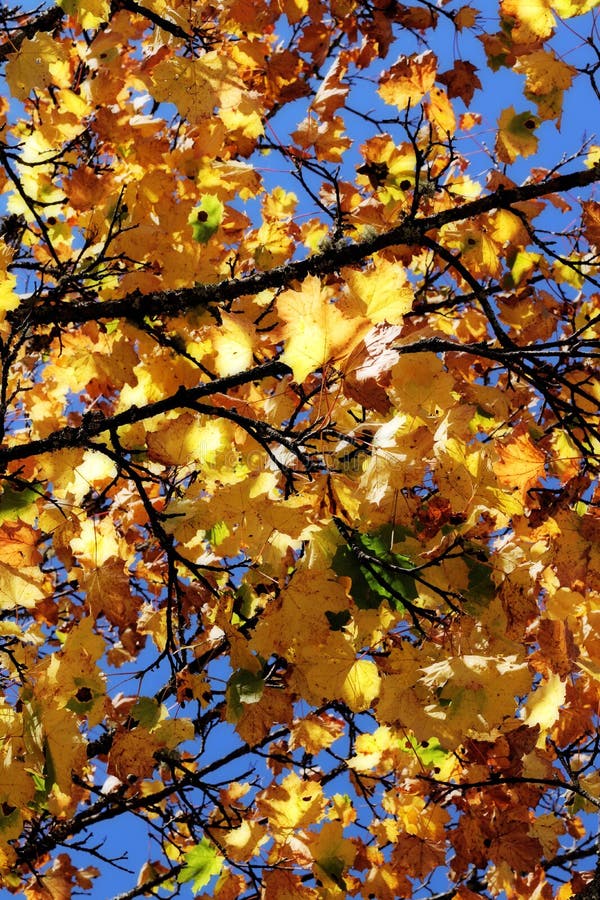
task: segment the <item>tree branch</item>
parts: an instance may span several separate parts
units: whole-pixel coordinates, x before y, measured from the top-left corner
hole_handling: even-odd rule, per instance
[[[224,393],[238,386],[270,377],[276,377],[291,373],[289,367],[275,359],[244,372],[203,383],[194,388],[181,388],[174,394],[140,408],[135,405],[122,412],[110,417],[96,416],[85,417],[80,426],[67,426],[52,433],[46,438],[32,441],[27,444],[15,445],[9,448],[0,449],[0,467],[12,461],[62,449],[89,446],[91,439],[105,432],[136,423],[179,407],[191,406],[199,399],[215,393]]]
[[[327,275],[343,267],[361,263],[378,251],[394,246],[421,244],[427,232],[436,230],[449,223],[464,221],[496,209],[509,209],[515,204],[600,182],[600,163],[591,168],[553,177],[543,182],[499,189],[481,198],[423,218],[407,219],[388,231],[364,240],[333,247],[305,258],[244,277],[169,291],[160,291],[146,294],[136,291],[121,298],[102,302],[86,299],[72,302],[52,298],[52,290],[45,298],[36,298],[40,305],[23,304],[8,317],[15,326],[58,325],[76,324],[103,319],[126,318],[132,320],[148,317],[176,315],[199,306],[230,301],[268,289],[280,289],[295,281],[301,281],[310,275]]]
[[[0,45],[0,64],[6,61],[11,55],[19,50],[25,39],[31,39],[38,33],[43,31],[50,32],[54,31],[62,20],[64,13],[60,7],[54,6],[49,10],[29,19],[25,24],[11,31],[5,39]]]

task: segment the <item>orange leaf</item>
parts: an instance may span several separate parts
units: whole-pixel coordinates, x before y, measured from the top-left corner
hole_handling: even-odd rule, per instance
[[[533,444],[528,434],[524,433],[503,445],[498,445],[498,452],[501,461],[495,465],[495,473],[501,485],[512,490],[518,490],[524,499],[529,488],[545,475],[545,454]]]
[[[437,79],[441,83],[446,85],[448,89],[448,98],[451,99],[455,97],[462,99],[466,106],[469,106],[474,94],[475,90],[481,89],[482,85],[480,80],[476,74],[478,68],[468,61],[456,60],[452,69],[440,74]]]
[[[400,109],[404,109],[408,106],[414,107],[434,85],[437,68],[437,58],[433,52],[428,51],[419,55],[401,56],[396,64],[380,76],[378,92],[386,103],[396,106]]]

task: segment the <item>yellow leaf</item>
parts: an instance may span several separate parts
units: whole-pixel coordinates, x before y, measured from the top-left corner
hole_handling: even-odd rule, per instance
[[[547,39],[553,32],[556,20],[550,9],[551,4],[546,0],[501,0],[500,7],[500,13],[503,20],[510,29],[510,36],[515,43],[534,44],[538,41]]]
[[[397,324],[402,322],[404,315],[412,309],[414,292],[407,280],[405,268],[400,264],[375,255],[373,267],[362,271],[355,269],[344,269],[342,273],[353,297],[359,305],[361,315],[365,316],[374,324],[386,323]]]
[[[452,136],[456,129],[456,119],[452,105],[445,89],[436,86],[431,88],[430,93],[430,101],[423,104],[424,111],[427,118],[441,133],[442,137]]]
[[[70,500],[77,505],[81,503],[84,497],[94,490],[99,492],[111,482],[117,474],[117,468],[114,462],[101,452],[92,450],[85,450],[81,462],[72,470],[73,480],[64,488]]]
[[[586,168],[592,168],[600,162],[600,145],[595,144],[591,144],[586,155],[585,164]]]
[[[0,609],[6,610],[13,609],[19,606],[31,609],[37,601],[42,600],[45,595],[43,588],[43,581],[38,567],[22,567],[16,568],[0,562]]]
[[[319,784],[301,779],[294,771],[282,780],[281,784],[272,784],[258,795],[256,803],[260,816],[268,818],[276,840],[286,839],[289,833],[295,829],[309,826],[319,821],[323,817],[325,802],[322,790]]]
[[[157,764],[154,755],[163,745],[157,736],[152,735],[146,728],[139,726],[128,731],[117,732],[114,736],[108,759],[108,773],[114,775],[122,782],[127,782],[128,776],[133,775],[137,778],[146,778],[151,776]]]
[[[6,78],[13,96],[20,100],[26,100],[32,90],[42,90],[52,85],[62,88],[70,86],[70,76],[69,55],[65,45],[44,31],[39,31],[33,39],[25,38],[19,51],[12,55],[6,67]]]
[[[319,278],[310,276],[303,283],[300,290],[288,290],[282,293],[277,301],[278,312],[284,323],[281,333],[286,345],[281,359],[292,368],[295,381],[302,384],[308,375],[328,363],[338,363],[349,355],[357,337],[357,325],[365,327],[368,323],[345,318],[337,305],[333,303],[327,290],[323,289]]]
[[[314,148],[317,159],[335,162],[341,162],[343,152],[351,146],[352,142],[349,137],[344,137],[345,123],[341,116],[333,116],[320,122],[311,114],[302,121],[290,137],[303,149]]]
[[[485,736],[490,734],[509,717],[515,714],[517,702],[514,698],[527,692],[531,686],[531,676],[526,662],[520,662],[515,657],[503,658],[486,657],[477,655],[466,655],[462,657],[448,658],[423,668],[422,682],[432,690],[433,705],[428,709],[435,735],[438,730],[441,746],[455,746],[461,735]]]
[[[309,0],[278,0],[278,4],[287,17],[290,24],[294,24],[300,21],[308,13],[309,5]]]
[[[291,730],[290,748],[294,749],[301,746],[309,753],[315,755],[332,744],[343,735],[345,728],[342,720],[330,714],[323,712],[321,713],[311,713],[295,724]]]
[[[550,0],[550,6],[560,17],[565,19],[584,14],[596,8],[600,5],[600,0]]]
[[[72,16],[77,19],[83,29],[96,29],[102,22],[106,22],[110,17],[110,3],[106,0],[59,0],[58,4],[67,14]]]
[[[496,140],[496,151],[499,161],[512,164],[518,156],[527,157],[535,153],[538,146],[538,139],[534,132],[539,123],[539,118],[529,111],[517,114],[512,106],[503,111],[498,122],[498,130]]]
[[[342,873],[352,865],[357,854],[357,849],[350,839],[343,837],[343,825],[339,821],[325,822],[319,832],[311,838],[309,845],[310,851],[315,861],[314,869],[325,886],[336,886],[345,890],[345,884]]]
[[[552,469],[560,478],[563,483],[564,483],[577,476],[579,472],[581,460],[581,452],[576,446],[570,436],[563,430],[553,432],[552,439],[552,446],[554,457],[552,463]]]
[[[169,718],[161,721],[150,730],[152,737],[158,739],[163,747],[164,745],[169,749],[174,749],[181,743],[194,739],[194,727],[193,722],[189,719],[181,718],[173,719]]]
[[[199,123],[213,114],[215,107],[235,108],[240,102],[244,93],[244,87],[236,67],[229,58],[214,51],[210,51],[195,60],[178,57],[163,59],[152,68],[149,88],[157,101],[175,103],[181,115],[193,123]]]
[[[219,844],[226,850],[227,858],[235,863],[241,863],[248,862],[252,857],[257,855],[261,847],[268,839],[266,827],[255,821],[245,820],[237,827],[224,831],[220,836]]]
[[[161,426],[147,436],[148,451],[150,458],[158,461],[168,466],[186,466],[201,455],[201,446],[203,427],[198,416],[189,412],[185,412],[174,420],[165,421]]]
[[[216,361],[216,371],[219,376],[224,376],[236,374],[252,367],[255,344],[255,328],[251,323],[240,319],[240,317],[221,312],[222,322],[213,342],[217,354]]]
[[[360,712],[368,709],[379,692],[380,686],[380,678],[377,667],[371,660],[357,660],[350,668],[343,682],[341,690],[341,697],[353,712]]]
[[[434,53],[429,50],[419,55],[401,56],[395,65],[381,75],[379,82],[378,92],[384,101],[403,110],[408,106],[413,107],[420,102],[426,93],[433,87],[437,70],[437,59]]]
[[[562,262],[559,260],[555,260],[551,269],[551,276],[557,283],[568,284],[575,288],[576,290],[580,290],[585,282],[585,275],[572,266]]]
[[[564,704],[566,695],[566,683],[558,674],[549,673],[544,682],[538,686],[536,690],[530,694],[525,707],[523,718],[525,723],[531,727],[540,726],[540,733],[537,746],[541,748],[545,746],[548,730],[552,728],[560,714],[560,708]]]
[[[511,276],[513,285],[517,286],[526,278],[531,274],[535,267],[539,262],[540,258],[540,254],[524,250],[519,250],[515,256],[511,266]]]
[[[414,835],[429,841],[436,841],[442,839],[450,817],[448,812],[441,806],[436,804],[431,806],[427,805],[423,797],[410,793],[406,793],[391,789],[384,797],[382,806],[397,818],[402,830],[408,834]]]
[[[541,49],[519,58],[514,69],[526,75],[525,87],[528,92],[537,96],[544,95],[555,89],[565,90],[570,88],[576,69],[556,57],[555,52]]]
[[[79,535],[71,538],[70,545],[73,552],[82,562],[84,566],[93,568],[103,565],[109,558],[120,556],[121,540],[117,533],[113,519],[107,517],[100,520],[86,519],[81,523]]]
[[[20,304],[20,299],[16,291],[16,277],[11,273],[6,271],[4,267],[0,265],[0,312],[3,313],[14,309]]]
[[[544,50],[540,50],[519,58],[515,70],[526,73],[525,95],[536,102],[538,109],[538,113],[541,119],[556,119],[559,125],[561,116],[564,91],[570,87],[577,70],[557,58],[554,53]]]

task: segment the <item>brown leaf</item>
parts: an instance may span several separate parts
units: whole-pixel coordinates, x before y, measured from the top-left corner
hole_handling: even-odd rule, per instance
[[[447,86],[449,99],[457,97],[463,100],[466,106],[469,106],[474,94],[475,90],[483,88],[481,82],[476,73],[478,68],[470,62],[459,59],[455,61],[453,68],[437,76],[437,80]]]

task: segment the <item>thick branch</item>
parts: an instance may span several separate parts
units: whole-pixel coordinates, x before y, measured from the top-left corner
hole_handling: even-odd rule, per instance
[[[93,438],[108,432],[115,433],[118,428],[139,422],[178,408],[188,408],[214,415],[215,409],[198,403],[201,398],[226,392],[238,386],[270,377],[279,377],[290,374],[290,368],[279,360],[272,360],[247,371],[205,382],[193,388],[180,388],[176,393],[142,407],[135,406],[109,417],[97,416],[85,417],[80,426],[67,426],[51,433],[48,437],[0,449],[0,469],[12,462],[67,448],[88,447]],[[502,365],[510,365],[511,361],[520,362],[554,355],[562,348],[570,350],[568,342],[561,344],[517,346],[510,350],[483,342],[464,344],[452,339],[429,337],[395,347],[400,355],[431,352],[436,353],[457,352],[493,360]],[[309,471],[310,463],[303,455],[303,449],[294,440],[259,420],[255,422],[224,408],[219,414],[245,427],[251,424],[251,429],[245,428],[261,443],[278,441],[298,457]],[[538,382],[532,379],[532,372],[523,370],[522,365],[518,370],[547,395]]]
[[[284,363],[277,361],[270,361],[247,371],[203,383],[194,388],[180,388],[175,394],[141,407],[133,406],[122,412],[110,417],[94,416],[84,417],[81,426],[67,426],[50,434],[47,438],[32,441],[26,444],[0,449],[0,467],[9,462],[63,449],[89,446],[91,439],[105,432],[136,423],[177,408],[189,406],[199,399],[217,393],[224,393],[240,385],[270,377],[274,377],[289,374],[290,370]]]
[[[137,15],[143,16],[157,26],[171,34],[184,40],[189,40],[191,36],[187,34],[184,29],[145,6],[137,3],[132,0],[118,0],[117,7],[125,9]]]
[[[295,281],[301,281],[309,275],[325,275],[335,271],[341,267],[360,263],[376,252],[392,246],[421,244],[427,232],[434,231],[449,223],[468,220],[495,209],[508,209],[514,204],[600,182],[600,163],[592,168],[554,177],[544,182],[500,189],[481,198],[423,218],[406,219],[389,231],[364,240],[336,246],[302,260],[294,261],[267,271],[210,284],[201,284],[194,287],[146,294],[136,291],[122,298],[103,302],[92,300],[70,301],[58,300],[52,302],[46,297],[39,306],[22,305],[10,317],[15,325],[61,325],[118,318],[138,319],[146,316],[173,315],[200,306],[234,300],[243,296],[256,294],[266,289],[276,289],[284,287]]]

